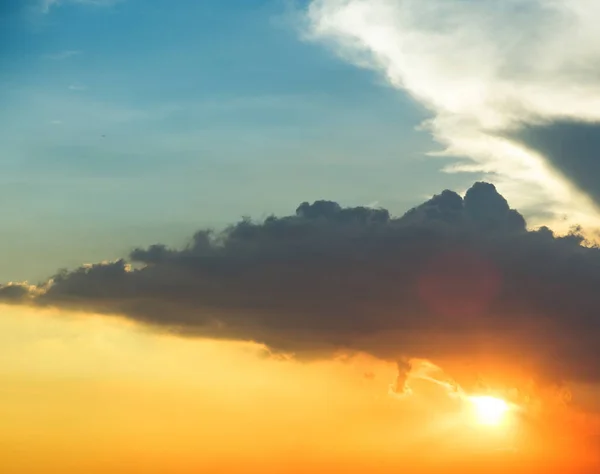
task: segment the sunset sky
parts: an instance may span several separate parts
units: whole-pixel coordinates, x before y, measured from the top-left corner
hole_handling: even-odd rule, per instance
[[[2,160],[0,282],[0,474],[260,473],[597,474],[600,470],[600,145],[600,3],[596,0],[11,0],[0,2],[0,156]]]

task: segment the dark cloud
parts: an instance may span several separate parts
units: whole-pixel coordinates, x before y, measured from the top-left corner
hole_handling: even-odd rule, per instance
[[[397,375],[395,383],[390,387],[393,393],[399,395],[405,395],[410,393],[410,388],[408,385],[408,378],[413,368],[412,363],[408,360],[399,360],[397,363],[398,375]]]
[[[219,233],[199,231],[185,249],[172,249],[159,245],[134,250],[128,259],[59,272],[35,294],[12,287],[0,288],[0,299],[105,313],[120,313],[156,327],[186,335],[257,340],[277,350],[293,351],[303,356],[339,349],[360,350],[396,361],[402,356],[419,357],[464,356],[474,360],[486,356],[500,357],[532,367],[550,378],[570,380],[600,380],[600,295],[600,249],[589,247],[577,232],[559,238],[546,228],[529,232],[523,219],[490,184],[476,183],[463,198],[448,190],[395,219],[385,209],[345,208],[327,200],[301,204],[293,216],[267,218],[263,223],[243,220]]]
[[[528,147],[546,157],[552,166],[562,173],[584,192],[594,199],[596,203],[600,205],[600,182],[598,178],[600,174],[600,124],[569,121],[558,121],[540,125],[528,126],[512,136]]]
[[[9,302],[20,302],[29,297],[30,295],[31,289],[27,286],[20,284],[15,284],[11,283],[4,285],[0,286],[0,301]]]

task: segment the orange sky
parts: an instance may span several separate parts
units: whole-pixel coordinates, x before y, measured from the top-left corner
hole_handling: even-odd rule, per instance
[[[532,472],[595,473],[593,439],[598,433],[590,401],[597,392],[594,386],[581,391],[582,408],[562,404],[551,389],[537,388],[527,404],[522,396],[500,427],[479,425],[467,399],[452,397],[440,383],[454,376],[432,366],[430,361],[415,362],[408,382],[412,393],[402,397],[390,395],[389,388],[398,374],[395,364],[359,355],[307,363],[269,354],[263,347],[249,343],[204,341],[156,335],[123,320],[87,315],[69,315],[15,307],[1,307],[0,326],[0,473],[71,473],[322,472],[441,472],[507,472]]]

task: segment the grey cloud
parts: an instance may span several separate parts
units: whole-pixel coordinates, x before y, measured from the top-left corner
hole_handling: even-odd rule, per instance
[[[581,190],[595,200],[596,204],[600,205],[600,183],[598,179],[600,175],[600,124],[571,121],[555,121],[544,124],[527,126],[513,136],[518,141],[547,158],[551,165],[569,179]]]
[[[26,284],[14,283],[11,283],[0,286],[0,301],[11,302],[21,302],[27,300],[30,296],[30,288]]]
[[[302,358],[339,349],[366,351],[376,356],[398,361],[402,357],[434,358],[452,355],[473,359],[480,355],[499,356],[534,368],[545,377],[564,380],[600,380],[600,349],[597,342],[600,331],[600,249],[588,246],[577,230],[567,236],[555,236],[550,229],[527,230],[525,221],[490,184],[476,183],[464,197],[448,190],[397,218],[383,210],[363,207],[345,208],[327,200],[301,204],[293,215],[254,222],[246,218],[221,232],[199,231],[185,248],[173,249],[160,245],[132,250],[128,260],[84,266],[73,271],[60,271],[35,296],[30,292],[20,294],[23,303],[106,313],[118,313],[180,335],[257,340],[276,350],[292,351]],[[0,288],[0,298],[14,303],[17,289]]]
[[[412,369],[414,368],[410,360],[402,359],[397,362],[398,375],[397,375],[395,383],[390,387],[391,393],[400,396],[406,395],[411,393],[411,390],[408,384],[408,379]]]

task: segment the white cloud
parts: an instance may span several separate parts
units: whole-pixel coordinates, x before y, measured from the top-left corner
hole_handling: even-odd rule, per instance
[[[69,85],[68,89],[72,91],[83,91],[87,89],[87,86],[77,83]]]
[[[600,122],[600,37],[597,33],[597,20],[600,16],[600,1],[594,0],[312,0],[306,14],[309,38],[327,42],[344,58],[360,66],[371,68],[383,74],[392,86],[406,91],[433,112],[433,118],[424,124],[446,148],[444,156],[467,156],[472,162],[450,166],[447,171],[484,172],[518,208],[542,204],[556,216],[570,214],[573,221],[596,226],[600,221],[598,211],[589,199],[553,170],[542,157],[501,136],[525,123],[532,124],[558,119]]]

